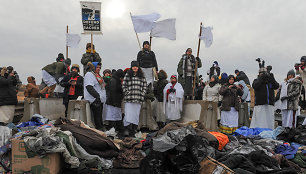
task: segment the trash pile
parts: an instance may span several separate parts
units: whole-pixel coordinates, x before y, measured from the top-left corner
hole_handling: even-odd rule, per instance
[[[267,129],[241,127],[232,135],[226,135],[219,132],[209,132],[198,122],[183,123],[171,122],[157,132],[143,133],[139,132],[133,137],[118,138],[113,128],[105,132],[92,128],[80,121],[63,118],[56,120],[49,120],[40,115],[34,114],[30,121],[15,125],[11,123],[6,126],[0,126],[1,135],[0,140],[0,162],[1,166],[0,173],[103,173],[111,173],[115,169],[124,169],[132,172],[148,174],[163,173],[169,174],[174,173],[203,174],[217,173],[228,174],[236,173],[247,174],[258,173],[289,174],[306,172],[306,126],[290,129],[279,127],[273,130]]]

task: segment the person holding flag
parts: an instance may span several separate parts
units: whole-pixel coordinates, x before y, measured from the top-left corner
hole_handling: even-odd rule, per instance
[[[153,72],[153,68],[155,68],[157,72],[158,71],[158,67],[156,59],[155,54],[150,48],[150,44],[149,41],[144,41],[142,50],[138,52],[137,57],[137,61],[143,72],[147,82],[147,84],[153,84],[154,80]]]
[[[196,75],[195,73],[195,69],[197,68],[201,68],[202,67],[202,63],[200,58],[198,57],[194,57],[192,54],[192,49],[190,48],[189,47],[186,51],[186,53],[182,55],[182,57],[179,62],[177,69],[178,75],[179,75],[178,80],[179,83],[182,84],[185,94],[184,94],[186,99],[192,99],[193,82],[194,76],[196,76],[196,81],[198,81],[199,77],[198,73]],[[196,67],[196,61],[198,66]],[[199,70],[196,70],[197,73],[198,71]]]

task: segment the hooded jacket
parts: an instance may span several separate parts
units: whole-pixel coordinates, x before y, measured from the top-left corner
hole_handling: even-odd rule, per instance
[[[158,81],[154,83],[154,96],[157,98],[158,102],[163,102],[163,90],[168,83],[167,78],[167,73],[165,71],[161,70],[160,70],[158,74]]]
[[[24,95],[25,97],[32,98],[39,98],[39,89],[37,85],[36,84],[35,80],[32,79],[32,77],[28,77],[27,79],[28,83],[25,90]]]
[[[279,87],[279,85],[274,78],[273,74],[271,74],[267,83],[262,76],[260,76],[253,81],[252,87],[254,88],[255,96],[255,106],[260,105],[266,105],[266,104],[275,106],[274,105],[275,103],[275,94],[274,90],[278,89]]]
[[[178,65],[177,70],[179,76],[178,77],[178,81],[183,87],[185,84],[185,79],[187,63],[186,64],[187,58],[187,54],[183,54]],[[192,55],[191,54],[192,74],[192,79],[194,78],[195,66],[195,60],[199,61],[198,62],[198,67],[196,68],[200,68],[202,67],[202,63],[200,58],[196,58]],[[198,69],[197,71],[196,78],[196,82],[199,81]]]

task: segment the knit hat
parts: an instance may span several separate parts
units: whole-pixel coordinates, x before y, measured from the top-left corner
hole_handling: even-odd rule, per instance
[[[122,69],[118,69],[115,73],[116,76],[120,78],[124,78],[125,74]]]
[[[64,59],[64,57],[63,53],[59,53],[58,56],[58,58],[60,58]]]
[[[143,44],[143,48],[145,44],[150,45],[149,41],[144,41]]]
[[[189,49],[192,50],[191,48],[187,48],[186,51],[186,53]]]
[[[71,66],[71,70],[73,70],[75,67],[79,73],[80,72],[79,65],[78,64],[74,64]]]
[[[218,65],[218,62],[216,61],[214,61],[213,64]]]
[[[302,56],[300,60],[300,62],[306,62],[306,56]]]
[[[106,69],[103,71],[103,75],[106,75],[104,74],[109,73],[111,76],[112,73],[110,69]]]
[[[91,43],[87,43],[86,46],[86,51],[90,46],[91,48]],[[93,43],[93,49],[95,49],[95,45]]]
[[[293,69],[292,68],[289,72],[288,70],[287,77],[290,75],[294,75],[292,76],[295,77],[295,73]]]
[[[237,69],[234,71],[236,75],[238,72],[239,74],[239,70]]]
[[[132,61],[131,63],[131,67],[139,67],[139,65],[138,61]]]
[[[170,79],[173,78],[177,79],[177,76],[175,75],[171,75]]]
[[[96,69],[99,64],[101,67],[101,63],[97,62],[92,62],[92,63]]]
[[[70,66],[71,64],[71,60],[72,59],[68,58],[63,62],[66,64]]]
[[[92,62],[88,62],[87,65],[86,71],[93,71],[95,68],[94,64]]]

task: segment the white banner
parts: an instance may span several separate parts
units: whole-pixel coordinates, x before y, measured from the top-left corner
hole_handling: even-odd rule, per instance
[[[66,46],[76,48],[79,43],[81,39],[80,35],[76,34],[66,34]]]
[[[166,38],[172,40],[176,40],[176,30],[175,25],[176,19],[174,18],[170,18],[172,19],[166,19],[155,23],[151,32],[151,36],[154,37],[161,37]]]
[[[206,27],[202,26],[202,32],[201,36],[199,36],[201,40],[204,40],[205,46],[207,48],[211,46],[213,42],[213,35],[211,30],[214,28],[210,27]]]
[[[150,32],[152,29],[155,21],[160,18],[160,14],[156,13],[151,13],[153,14],[143,15],[131,16],[135,32],[137,33]]]
[[[84,32],[86,34],[91,34],[89,33],[98,34],[102,34],[101,23],[100,18],[101,20],[101,2],[96,2],[80,1],[81,5],[82,21]]]

